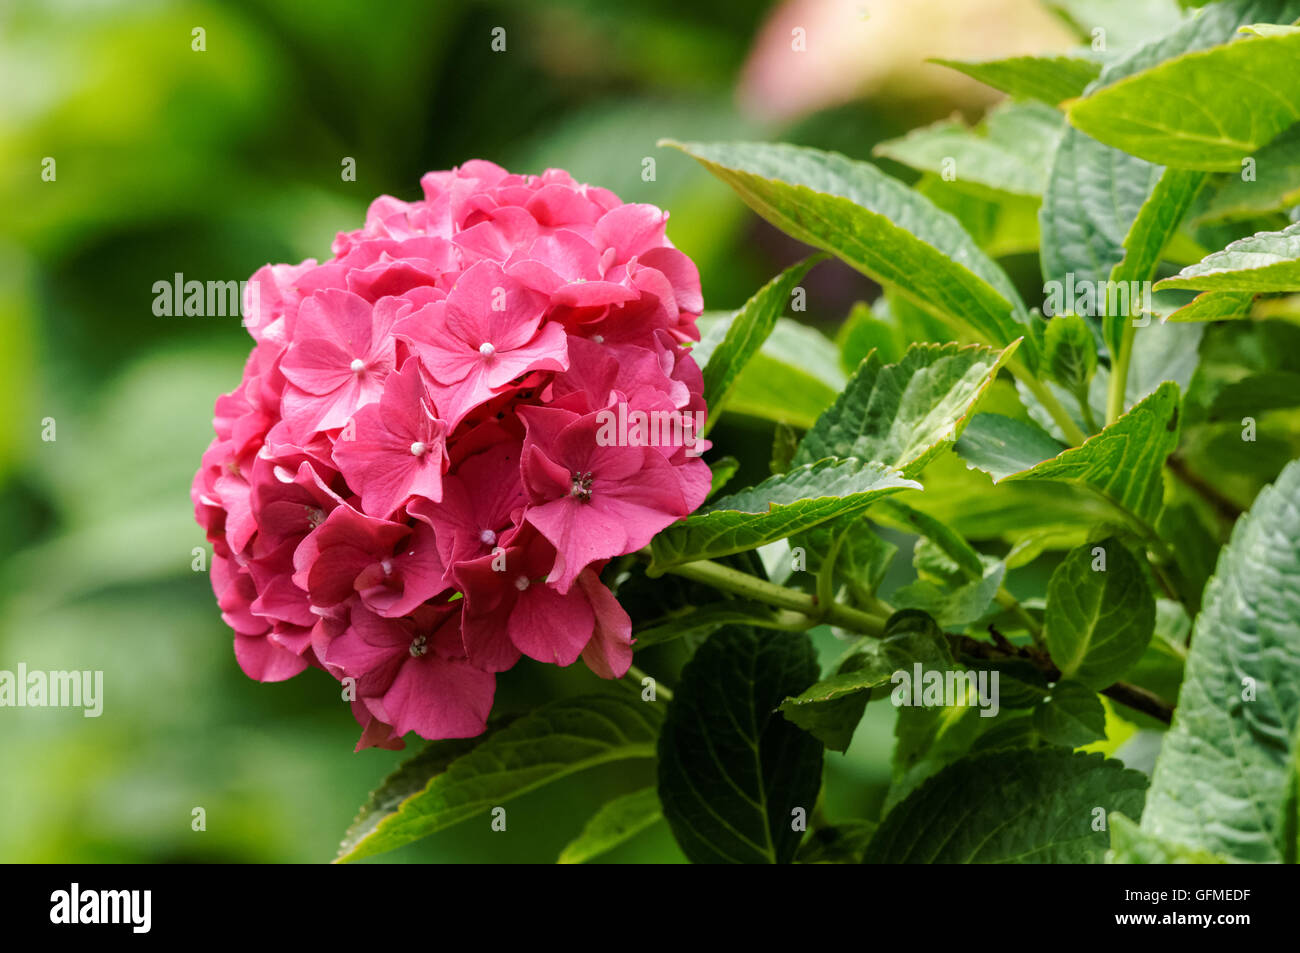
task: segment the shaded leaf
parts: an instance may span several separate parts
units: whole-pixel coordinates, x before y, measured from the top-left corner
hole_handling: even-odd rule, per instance
[[[775,712],[784,697],[799,693],[818,677],[815,652],[804,633],[762,633],[739,627],[719,629],[702,645],[684,669],[659,740],[659,793],[665,816],[686,856],[695,863],[788,863],[793,859],[802,835],[792,822],[796,808],[811,814],[820,787],[822,747],[818,741]]]
[[[1105,738],[1105,712],[1096,692],[1077,681],[1060,681],[1052,688],[1050,694],[1039,702],[1033,713],[1033,724],[1038,735],[1053,744],[1076,748]]]
[[[582,832],[562,850],[557,862],[561,864],[575,864],[584,863],[627,841],[662,817],[657,791],[652,786],[613,799],[601,807],[586,824]]]
[[[591,695],[558,700],[522,717],[449,762],[433,755],[399,779],[391,795],[381,795],[365,819],[364,830],[344,843],[336,861],[351,861],[388,851],[427,836],[544,785],[595,765],[631,758],[652,758],[661,717],[657,706],[618,695]],[[424,786],[418,786],[421,774],[426,775]]]
[[[821,740],[827,747],[841,752],[847,751],[854,732],[862,717],[872,689],[888,683],[895,672],[918,661],[932,667],[947,668],[953,661],[943,634],[926,613],[913,610],[903,610],[891,616],[881,639],[866,639],[840,663],[835,674],[819,681],[798,695],[785,698],[780,705],[780,711],[789,719]]]
[[[1102,756],[1051,749],[996,751],[959,760],[924,783],[886,815],[863,860],[868,863],[1100,863],[1108,846],[1106,831],[1093,830],[1094,811],[1136,813],[1142,806],[1146,777]]]
[[[969,467],[988,473],[997,481],[1058,456],[1065,447],[1036,425],[994,414],[979,413],[974,417],[957,443],[955,449]]]
[[[1065,679],[1073,679],[1097,689],[1112,683],[1144,654],[1155,625],[1155,600],[1142,567],[1119,540],[1112,538],[1099,543],[1081,546],[1071,551],[1053,573],[1048,588],[1044,635],[1051,657]]]

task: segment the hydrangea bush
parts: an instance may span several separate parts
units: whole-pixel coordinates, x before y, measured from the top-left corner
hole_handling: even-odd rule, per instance
[[[950,120],[878,146],[877,154],[911,170],[912,186],[869,162],[783,143],[662,143],[696,159],[768,222],[818,251],[775,276],[736,311],[705,312],[696,268],[665,236],[666,214],[555,172],[521,177],[481,160],[424,177],[422,201],[375,200],[362,229],[338,236],[330,261],[265,267],[251,281],[246,319],[255,343],[239,388],[216,403],[216,435],[192,487],[196,511],[214,550],[212,582],[244,672],[266,682],[318,668],[337,679],[362,728],[360,747],[430,742],[377,789],[343,839],[340,860],[377,855],[473,817],[503,823],[510,798],[612,761],[653,763],[656,783],[628,789],[600,808],[559,859],[585,862],[663,819],[692,862],[1295,862],[1300,851],[1300,462],[1296,118],[1300,113],[1300,5],[1296,0],[1217,0],[1131,50],[951,65],[1010,94],[974,128]],[[803,276],[831,255],[877,281],[883,295],[851,309],[832,340],[783,313],[808,295]],[[582,659],[591,689],[521,710],[492,711],[495,675],[518,664],[569,666]],[[888,789],[824,795],[853,775],[823,770],[867,733],[895,728]]]

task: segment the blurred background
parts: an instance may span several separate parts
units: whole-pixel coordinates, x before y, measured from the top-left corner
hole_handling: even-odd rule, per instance
[[[240,674],[204,572],[191,568],[203,536],[193,521],[187,487],[210,435],[212,401],[237,383],[250,342],[235,318],[155,316],[153,284],[161,279],[244,280],[261,264],[327,257],[334,233],[361,225],[367,203],[380,193],[416,198],[420,174],[482,156],[522,173],[561,165],[579,178],[671,211],[669,236],[699,264],[709,309],[733,309],[803,250],[758,221],[724,186],[656,139],[783,139],[869,157],[873,143],[958,111],[977,118],[996,95],[925,57],[983,58],[1075,48],[1100,23],[1116,52],[1175,18],[1175,0],[1040,3],[1035,0],[709,0],[523,0],[356,3],[350,0],[7,0],[0,8],[0,355],[0,669],[103,670],[104,716],[69,710],[0,709],[0,861],[317,861],[328,860],[360,802],[402,755],[374,750],[353,754],[357,729],[332,680],[313,670],[283,685],[258,685]],[[552,860],[598,805],[648,767],[620,765],[513,802],[505,835],[472,821],[385,858],[389,860]],[[843,800],[878,798],[889,776],[891,706],[873,706],[848,756],[827,755]],[[868,280],[834,263],[809,277],[806,322],[831,334],[855,301],[876,297]],[[502,679],[501,706],[569,689],[589,676],[524,664]],[[614,860],[681,860],[662,821],[608,857]],[[748,439],[743,422],[714,435],[733,452]],[[752,431],[753,458],[766,464],[771,426]],[[205,809],[206,831],[191,830],[193,808]],[[341,172],[354,159],[355,182]]]

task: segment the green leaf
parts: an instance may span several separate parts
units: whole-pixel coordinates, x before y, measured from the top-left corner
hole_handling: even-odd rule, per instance
[[[1105,711],[1096,692],[1077,681],[1061,681],[1054,686],[1048,696],[1038,703],[1033,712],[1034,727],[1039,736],[1051,743],[1071,748],[1076,748],[1105,738]]]
[[[938,585],[923,579],[898,588],[891,599],[896,607],[923,610],[933,616],[940,626],[946,629],[965,627],[983,619],[988,613],[1001,586],[1006,567],[1002,562],[994,561],[985,567],[980,577],[953,588]]]
[[[1256,295],[1250,292],[1207,292],[1198,295],[1192,302],[1172,312],[1164,320],[1168,322],[1211,322],[1225,320],[1243,319],[1250,317]]]
[[[1117,813],[1110,816],[1108,820],[1111,836],[1111,850],[1106,853],[1105,862],[1113,864],[1224,864],[1225,860],[1207,851],[1170,842],[1145,832],[1129,818]]]
[[[820,788],[822,747],[818,741],[775,712],[784,697],[798,694],[818,677],[813,645],[804,633],[762,633],[738,626],[715,631],[685,666],[659,740],[659,793],[665,817],[687,857],[695,863],[790,863],[802,836],[793,823],[796,809],[811,815]]]
[[[792,464],[792,459],[799,442],[799,435],[794,429],[784,422],[778,422],[774,431],[774,437],[769,466],[770,472],[775,475],[787,472]]]
[[[1177,169],[1165,169],[1139,210],[1124,240],[1124,257],[1111,270],[1109,282],[1132,289],[1138,289],[1155,277],[1165,247],[1174,235],[1207,178],[1204,173]],[[1142,296],[1129,291],[1128,308],[1113,308],[1102,316],[1103,337],[1112,354],[1119,353],[1125,321],[1137,317]]]
[[[739,462],[734,456],[724,456],[710,462],[709,465],[711,473],[711,487],[708,495],[710,498],[726,485],[739,469]]]
[[[739,374],[766,341],[789,302],[792,291],[812,267],[826,259],[825,255],[816,255],[787,268],[764,286],[727,322],[724,336],[711,350],[703,366],[704,395],[711,422],[719,416]]]
[[[1146,777],[1100,756],[1048,748],[1032,750],[999,750],[962,759],[932,777],[891,810],[885,818],[864,857],[866,863],[1100,863],[1107,848],[1106,832],[1093,829],[1096,810],[1134,814],[1141,808]]]
[[[1096,689],[1113,683],[1144,654],[1155,626],[1155,600],[1142,567],[1121,542],[1113,538],[1095,544],[1081,546],[1071,551],[1052,574],[1048,587],[1044,634],[1050,655],[1065,679],[1073,679]]]
[[[580,835],[568,844],[561,853],[557,862],[561,864],[576,864],[585,863],[630,839],[660,819],[662,814],[657,792],[652,786],[610,800],[588,821]]]
[[[1015,349],[1015,344],[1001,351],[978,346],[938,345],[912,345],[899,363],[885,366],[875,354],[869,355],[851,379],[842,395],[808,432],[795,455],[794,463],[807,463],[826,457],[853,457],[880,462],[912,476],[920,472],[930,460],[959,437],[973,409]]]
[[[734,382],[727,398],[727,411],[773,421],[784,421],[801,428],[808,428],[835,399],[846,381],[835,345],[818,331],[787,318],[779,318],[771,333]],[[703,315],[698,323],[703,339],[691,349],[698,362],[706,362],[725,335],[729,317],[715,312]]]
[[[886,157],[920,171],[939,174],[944,181],[978,191],[1041,197],[1045,187],[1052,151],[1063,125],[1061,112],[1044,104],[1008,102],[993,108],[979,125],[972,129],[955,119],[943,120],[930,126],[913,130],[903,137],[878,143],[872,154]]]
[[[1275,484],[1261,491],[1249,513],[1237,522],[1227,546],[1223,549],[1196,620],[1178,706],[1155,767],[1149,805],[1141,820],[1143,833],[1245,862],[1278,862],[1295,850],[1282,811],[1292,784],[1300,716],[1300,516],[1300,463],[1293,462],[1285,468]]]
[[[1097,363],[1096,342],[1092,332],[1083,318],[1074,314],[1060,314],[1048,321],[1044,341],[1045,358],[1048,370],[1057,383],[1070,392],[1076,394],[1081,392],[1086,396],[1089,384],[1096,370]]]
[[[1288,408],[1300,405],[1300,372],[1276,370],[1253,374],[1225,385],[1216,393],[1209,412],[1209,420],[1239,420],[1244,416],[1256,416],[1269,410]]]
[[[813,830],[798,851],[796,862],[804,864],[829,863],[841,864],[850,863],[859,863],[877,828],[876,822],[859,819],[854,819]]]
[[[344,835],[338,853],[339,857],[345,857],[374,832],[378,825],[397,811],[404,801],[422,791],[432,778],[442,775],[451,763],[468,753],[485,740],[485,736],[470,739],[454,739],[430,742],[421,752],[404,762],[373,791]],[[499,730],[499,726],[493,726],[489,731]]]
[[[1076,129],[1069,127],[1059,141],[1041,212],[1043,275],[1050,280],[1062,280],[1071,272],[1078,282],[1107,282],[1122,263],[1124,280],[1150,280],[1153,267],[1199,181],[1106,146]],[[1104,88],[1173,57],[1229,41],[1243,22],[1300,16],[1298,0],[1225,0],[1212,4],[1162,38],[1149,42],[1103,70],[1095,88]],[[1118,315],[1104,322],[1104,337],[1113,354],[1117,351],[1124,315]]]
[[[1048,281],[1064,282],[1068,274],[1074,274],[1076,285],[1106,282],[1113,267],[1125,257],[1124,241],[1163,172],[1159,167],[1104,146],[1075,129],[1067,129],[1058,143],[1039,217],[1042,238],[1041,261],[1043,276]]]
[[[1131,407],[1154,392],[1167,380],[1177,384],[1181,392],[1187,392],[1200,361],[1199,348],[1205,327],[1195,326],[1186,327],[1156,322],[1152,322],[1146,326],[1134,328],[1131,361],[1126,387],[1125,408]],[[1097,375],[1101,383],[1109,385],[1109,371],[1100,367]]]
[[[1188,502],[1176,502],[1165,505],[1156,527],[1161,539],[1168,543],[1172,550],[1176,569],[1174,583],[1180,599],[1191,613],[1199,612],[1201,597],[1208,579],[1212,576],[1220,545],[1218,538],[1205,524],[1196,505]]]
[[[1040,463],[1057,456],[1066,448],[1037,425],[995,414],[979,413],[973,418],[954,448],[969,467],[990,474],[996,482],[1016,473],[1027,470]]]
[[[895,672],[918,661],[931,666],[946,668],[952,664],[952,658],[943,634],[933,620],[925,613],[913,610],[903,610],[891,616],[881,639],[866,639],[840,663],[835,674],[819,681],[798,695],[785,698],[780,705],[780,711],[795,724],[812,733],[833,751],[847,751],[854,732],[863,715],[871,690],[889,682]]]
[[[1159,513],[1163,496],[1163,464],[1178,443],[1180,402],[1177,384],[1167,382],[1112,424],[1079,446],[1021,472],[1002,478],[1008,481],[1025,480],[1060,480],[1082,485],[1099,494],[1123,513],[1135,517],[1143,529],[1149,531]]]
[[[1178,24],[1185,12],[1180,8],[1191,4],[1186,0],[1144,0],[1140,3],[1134,3],[1129,0],[1046,0],[1046,6],[1074,28],[1082,41],[1094,41],[1099,37],[1094,31],[1103,31],[1105,52],[1124,52],[1166,32]]]
[[[710,503],[685,520],[671,525],[654,537],[652,573],[683,562],[712,558],[757,548],[832,519],[862,513],[877,498],[907,488],[921,488],[918,483],[883,465],[851,459],[824,459],[814,464],[805,464],[770,478],[757,485]]]
[[[1151,162],[1179,168],[1238,172],[1242,158],[1255,152],[1300,118],[1300,73],[1294,66],[1300,55],[1300,32],[1237,41],[1180,56],[1109,85],[1073,103],[1066,112],[1071,124],[1099,141]]]
[[[887,518],[903,530],[923,536],[935,544],[970,579],[978,579],[982,577],[985,567],[980,555],[962,536],[934,517],[897,500],[884,500],[881,505],[879,515]]]
[[[1268,37],[1295,35],[1300,33],[1300,27],[1292,25],[1276,24],[1255,24],[1241,27],[1240,33]]]
[[[904,349],[899,328],[895,324],[879,319],[865,302],[856,302],[836,334],[835,342],[841,353],[841,364],[850,375],[873,349],[879,351],[885,360],[893,362],[900,358]]]
[[[1037,746],[1039,739],[1032,715],[1021,715],[998,719],[998,723],[975,740],[971,747],[971,753],[977,753],[1005,749],[1032,748]]]
[[[1300,291],[1300,223],[1296,223],[1279,232],[1262,232],[1232,243],[1222,250],[1211,254],[1200,262],[1183,269],[1178,275],[1162,280],[1156,285],[1157,289],[1186,288],[1204,291],[1249,293],[1284,292]]]
[[[953,217],[939,210],[930,201],[868,163],[850,160],[842,155],[783,144],[741,143],[729,144],[665,143],[689,153],[730,186],[756,211],[792,237],[832,253],[879,282],[895,288],[932,313],[971,332],[984,342],[1004,347],[1025,334],[1029,314],[1008,276],[989,258]],[[1037,351],[1030,345],[1019,355],[1031,371],[1036,367]]]
[[[998,193],[978,194],[946,182],[939,176],[925,174],[914,186],[915,190],[929,199],[940,209],[953,215],[987,255],[998,257],[1037,252],[1040,235],[1038,219],[1039,197]],[[946,337],[932,340],[946,340],[952,336],[950,332]]]
[[[1248,219],[1286,210],[1300,203],[1300,123],[1284,132],[1253,156],[1252,175],[1246,176],[1244,167],[1240,174],[1227,174],[1219,188],[1205,204],[1196,219],[1200,223]]]
[[[392,850],[467,819],[525,793],[590,767],[628,758],[652,758],[661,717],[657,706],[622,695],[586,695],[553,702],[515,721],[453,759],[426,752],[415,760],[422,761],[394,783],[391,793],[376,792],[375,807],[367,813],[357,834],[346,839],[335,861],[351,861]]]
[[[934,58],[929,61],[957,70],[1016,98],[1038,100],[1053,106],[1081,95],[1087,86],[1099,76],[1102,65],[1091,60],[1067,56],[1016,56],[997,60],[973,62]]]
[[[897,551],[897,547],[881,538],[870,526],[864,517],[854,516],[827,522],[789,538],[791,549],[803,548],[809,587],[815,587],[816,578],[822,571],[827,559],[833,560],[834,589],[838,593],[841,588],[847,590],[849,602],[856,604],[865,604],[871,601]]]

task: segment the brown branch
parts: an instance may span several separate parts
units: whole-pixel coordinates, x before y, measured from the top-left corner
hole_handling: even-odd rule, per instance
[[[1022,659],[1031,663],[1051,682],[1060,681],[1061,673],[1046,653],[1032,646],[1012,647],[999,633],[993,632],[1000,644],[993,644],[961,635],[950,635],[949,639],[954,652],[981,659],[993,661],[1012,658]],[[1100,691],[1103,695],[1167,724],[1172,722],[1173,706],[1162,698],[1147,689],[1124,682],[1118,682]]]

